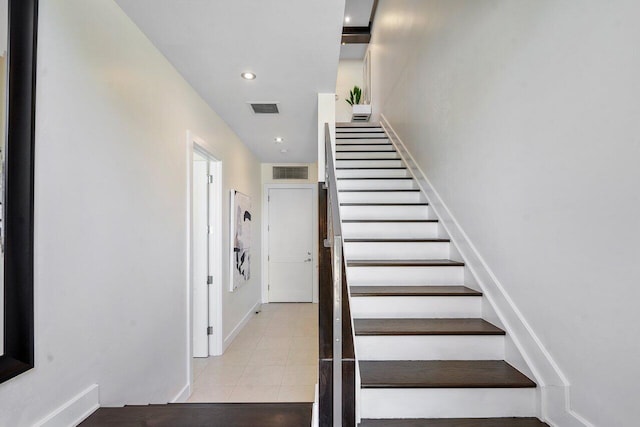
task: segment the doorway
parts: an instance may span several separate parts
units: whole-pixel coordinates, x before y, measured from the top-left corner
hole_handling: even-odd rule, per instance
[[[267,227],[266,239],[267,259],[267,302],[317,302],[317,237],[316,190],[314,185],[298,184],[300,185],[277,185],[265,186],[266,197]]]
[[[192,142],[191,180],[190,250],[191,316],[191,353],[193,357],[202,358],[222,354],[222,271],[221,254],[222,250],[221,203],[221,163],[203,148],[203,142],[193,137]]]

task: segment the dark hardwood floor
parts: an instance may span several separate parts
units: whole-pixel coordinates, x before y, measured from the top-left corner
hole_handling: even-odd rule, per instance
[[[192,404],[178,404],[135,406],[127,406],[119,408],[100,408],[82,423],[81,427],[215,427],[298,427],[311,425],[312,409],[312,403],[214,403],[208,404],[194,403]]]
[[[391,420],[377,420],[363,419],[359,427],[548,427],[548,425],[535,418],[483,418],[481,419],[413,419]]]

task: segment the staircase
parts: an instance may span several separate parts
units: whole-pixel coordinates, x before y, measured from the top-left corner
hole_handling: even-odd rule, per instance
[[[360,373],[359,410],[363,427],[374,426],[491,426],[530,427],[547,425],[532,416],[538,413],[536,383],[505,361],[505,331],[482,319],[483,294],[465,285],[465,267],[463,262],[451,258],[451,243],[431,211],[425,198],[382,128],[372,124],[345,124],[336,125],[336,175],[353,318],[356,350]]]

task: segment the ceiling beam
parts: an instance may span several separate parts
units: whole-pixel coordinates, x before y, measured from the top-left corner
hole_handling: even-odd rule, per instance
[[[369,43],[371,36],[369,32],[367,27],[361,27],[367,29],[367,32],[361,33],[343,33],[341,41],[343,44],[365,44]]]
[[[373,25],[378,4],[378,0],[374,0],[372,7],[369,24],[368,26],[353,27],[343,26],[341,42],[343,44],[366,44],[370,42],[371,36],[371,32]]]

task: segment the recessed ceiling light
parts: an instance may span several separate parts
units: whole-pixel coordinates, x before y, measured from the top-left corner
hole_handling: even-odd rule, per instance
[[[342,42],[342,45],[346,45],[346,42]]]
[[[348,23],[351,21],[351,18],[348,16],[345,17],[345,22]]]
[[[275,137],[274,139],[276,143],[283,143],[284,141],[285,140],[281,137]]]
[[[281,149],[280,152],[284,154],[285,152],[286,154],[288,150],[286,149]]]
[[[243,72],[241,75],[241,77],[247,80],[252,80],[256,78],[256,76],[254,73],[250,72]]]

